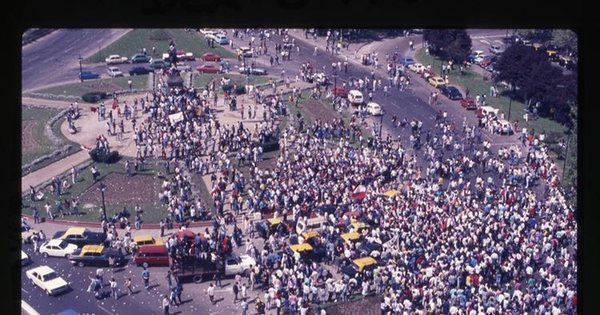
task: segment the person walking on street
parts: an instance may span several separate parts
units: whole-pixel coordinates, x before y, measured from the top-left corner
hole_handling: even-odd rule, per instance
[[[162,307],[164,310],[164,314],[166,315],[170,315],[169,310],[170,305],[169,296],[165,294],[162,301]]]
[[[125,281],[124,285],[126,290],[128,294],[128,295],[132,295],[133,294],[131,278],[129,278]]]
[[[109,282],[111,290],[111,294],[115,299],[116,301],[118,298],[118,292],[117,283],[114,277],[112,277]]]
[[[215,292],[215,288],[214,284],[211,283],[207,290],[207,294],[209,295],[209,299],[212,305],[213,304],[214,306],[215,302],[215,297],[214,299]]]
[[[104,270],[100,267],[96,269],[96,275],[99,280],[101,284],[101,286],[104,286],[104,280],[103,275],[104,277]]]
[[[35,205],[32,208],[32,215],[34,219],[34,224],[36,224],[40,223],[40,220],[39,211]]]
[[[235,282],[232,289],[234,294],[234,299],[233,303],[236,303],[238,299],[239,287],[239,282]]]
[[[145,288],[148,290],[149,288],[149,283],[150,273],[145,266],[141,274]]]

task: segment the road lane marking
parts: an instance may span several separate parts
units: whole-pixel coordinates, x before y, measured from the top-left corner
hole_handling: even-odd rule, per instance
[[[23,300],[21,300],[21,305],[22,309],[23,309],[30,315],[41,315],[37,311],[26,302]]]
[[[484,39],[480,39],[480,43],[481,42],[485,44],[490,44],[490,42]]]

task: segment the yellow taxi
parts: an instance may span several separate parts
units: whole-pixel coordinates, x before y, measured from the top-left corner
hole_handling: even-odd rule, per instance
[[[160,238],[156,238],[151,235],[147,234],[143,234],[145,235],[138,235],[134,236],[132,240],[134,241],[137,246],[152,245],[164,245],[164,241]]]
[[[352,263],[342,268],[342,272],[352,278],[358,273],[362,273],[368,270],[370,271],[378,265],[377,260],[369,256],[358,258],[353,260]]]
[[[358,242],[361,241],[362,237],[362,235],[358,232],[348,232],[350,233],[345,233],[340,235],[340,237],[345,243],[350,245]]]
[[[356,221],[356,222],[351,223],[349,227],[348,228],[349,231],[353,232],[362,233],[367,232],[370,230],[370,226],[367,223],[363,222]]]
[[[438,76],[433,76],[428,79],[428,83],[432,86],[436,88],[437,88],[446,84],[444,79],[442,77]]]

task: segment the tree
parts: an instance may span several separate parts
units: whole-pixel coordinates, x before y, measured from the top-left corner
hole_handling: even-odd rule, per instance
[[[552,30],[550,29],[518,29],[516,32],[522,36],[524,38],[531,41],[545,43],[551,40],[552,40]]]
[[[496,66],[498,73],[495,77],[495,81],[505,81],[511,85],[515,89],[520,89],[528,79],[534,68],[543,62],[548,63],[546,55],[537,51],[533,47],[522,45],[510,45],[498,60]],[[518,93],[522,98],[526,98],[529,96]]]
[[[528,76],[523,80],[519,91],[520,95],[526,95],[526,99],[532,99],[540,102],[542,106],[538,108],[538,114],[542,117],[550,117],[552,120],[552,115],[560,108],[567,106],[566,100],[562,97],[564,93],[563,89],[556,88],[561,85],[563,75],[561,69],[552,65],[547,61],[543,61],[536,64],[534,64]]]
[[[443,60],[452,60],[455,62],[462,62],[467,54],[471,51],[472,45],[471,39],[465,29],[426,29],[423,33],[423,40],[428,42],[429,47],[429,52]]]
[[[567,53],[577,54],[578,38],[577,33],[569,29],[556,29],[558,30],[553,30],[552,35],[552,39],[553,43],[557,45],[560,49],[564,49]]]

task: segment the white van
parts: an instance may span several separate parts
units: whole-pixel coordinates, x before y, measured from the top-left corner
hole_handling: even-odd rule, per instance
[[[358,105],[363,104],[364,100],[363,95],[360,91],[356,90],[350,90],[348,93],[348,101],[353,105]]]
[[[303,217],[299,218],[296,227],[295,232],[299,235],[306,231],[313,230],[318,230],[322,229],[324,225],[327,221],[327,217],[319,215],[319,216],[313,218]]]

